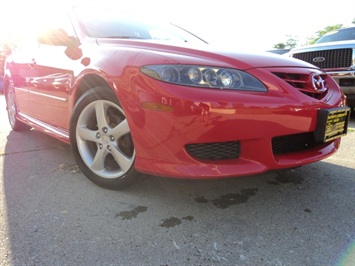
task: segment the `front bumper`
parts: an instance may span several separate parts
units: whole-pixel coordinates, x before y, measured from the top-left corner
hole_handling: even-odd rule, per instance
[[[139,172],[170,177],[195,179],[202,178],[220,178],[240,176],[262,173],[266,171],[296,167],[321,160],[331,155],[339,148],[340,138],[324,143],[316,143],[313,134],[317,126],[318,110],[335,108],[343,105],[344,98],[334,80],[330,79],[329,83],[331,88],[322,99],[317,99],[292,88],[285,82],[263,70],[258,76],[265,75],[262,80],[268,84],[269,92],[247,92],[197,88],[168,84],[143,76],[136,79],[136,83],[129,88],[121,88],[128,93],[122,93],[121,102],[126,113],[136,151],[136,160],[135,167]],[[155,111],[142,108],[148,102],[158,103],[173,107],[168,111]]]
[[[137,147],[136,167],[138,171],[157,175],[186,178],[219,178],[255,174],[271,170],[297,167],[306,164],[321,160],[333,154],[340,146],[340,138],[324,144],[315,143],[313,135],[313,120],[303,116],[291,116],[285,115],[283,119],[288,119],[293,122],[294,127],[285,127],[277,121],[283,115],[275,115],[275,121],[264,121],[267,116],[273,117],[273,114],[266,114],[262,121],[255,113],[247,117],[223,121],[220,128],[217,123],[213,125],[213,121],[219,121],[218,117],[211,117],[213,120],[199,121],[193,119],[180,123],[173,117],[156,116],[156,114],[147,114],[146,121],[159,130],[139,131],[146,136],[139,137],[156,140],[143,147]]]

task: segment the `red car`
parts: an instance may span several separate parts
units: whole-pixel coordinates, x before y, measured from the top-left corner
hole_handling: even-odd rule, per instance
[[[248,54],[214,48],[194,35],[174,25],[146,20],[112,10],[73,8],[67,15],[57,10],[49,16],[36,36],[19,47],[6,61],[4,81],[8,115],[13,131],[27,130],[31,127],[71,144],[76,161],[82,172],[97,185],[111,189],[120,189],[133,183],[141,173],[188,179],[221,178],[262,173],[266,171],[296,167],[321,160],[331,155],[339,148],[340,138],[346,134],[349,112],[343,95],[334,80],[322,70],[305,62],[268,53],[260,54]]]

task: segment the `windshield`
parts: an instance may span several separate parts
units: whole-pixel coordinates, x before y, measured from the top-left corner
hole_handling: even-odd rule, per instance
[[[355,40],[355,27],[351,27],[351,28],[342,29],[335,31],[333,31],[324,35],[315,42],[317,43],[333,42],[337,41],[354,40]]]
[[[203,40],[192,34],[174,25],[160,21],[156,22],[135,17],[131,15],[112,10],[85,8],[75,8],[75,12],[82,26],[89,37],[96,38],[110,38],[133,39],[144,39],[170,41],[191,42],[205,43]]]

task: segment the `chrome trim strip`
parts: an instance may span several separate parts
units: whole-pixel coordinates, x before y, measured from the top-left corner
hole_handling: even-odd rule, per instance
[[[50,95],[37,92],[36,92],[29,90],[30,91],[28,92],[33,94],[42,96],[50,98],[61,101],[66,102],[67,102],[67,99],[63,98]]]
[[[28,92],[28,89],[24,89],[19,87],[15,87],[14,86],[15,90],[26,92]]]
[[[64,130],[58,129],[37,119],[22,113],[21,112],[21,116],[25,119],[32,123],[36,126],[38,126],[61,137],[69,140],[69,136],[68,132]]]
[[[355,77],[355,70],[351,71],[329,71],[325,70],[327,74],[331,75],[333,77]]]

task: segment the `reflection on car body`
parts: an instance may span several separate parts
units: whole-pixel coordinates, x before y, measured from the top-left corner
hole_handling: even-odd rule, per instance
[[[321,160],[334,153],[339,147],[341,137],[347,133],[348,108],[344,106],[344,97],[335,81],[322,70],[308,63],[269,53],[252,54],[222,50],[211,46],[199,38],[174,25],[146,20],[112,10],[73,8],[68,13],[54,12],[32,45],[25,45],[6,59],[5,90],[9,120],[13,130],[25,130],[31,127],[71,144],[75,159],[82,172],[93,182],[105,188],[118,189],[131,185],[141,173],[188,179],[232,177],[262,173],[266,171],[296,167]]]

